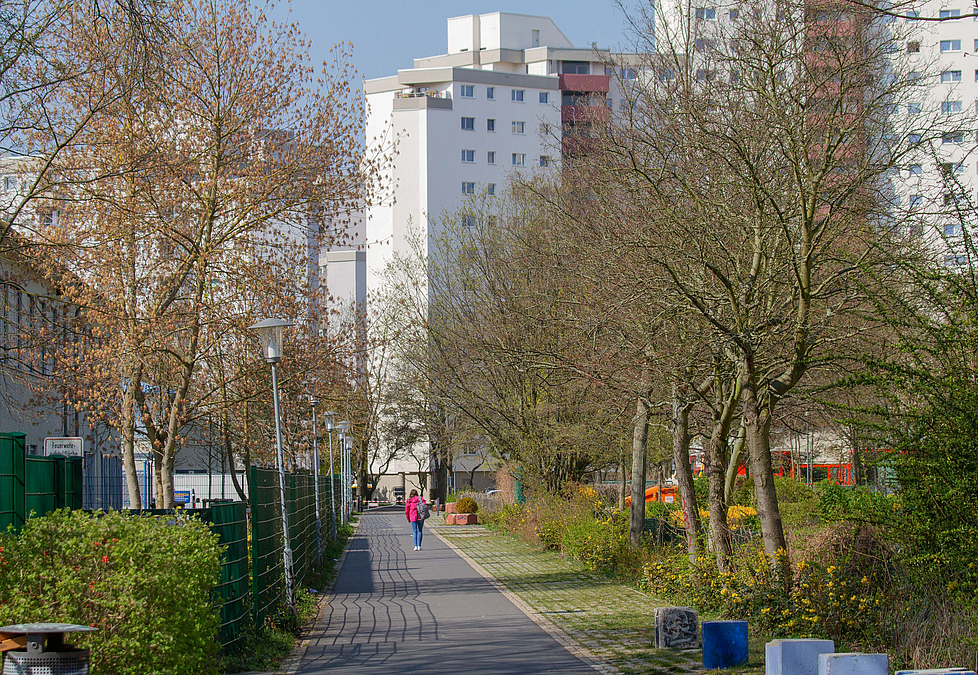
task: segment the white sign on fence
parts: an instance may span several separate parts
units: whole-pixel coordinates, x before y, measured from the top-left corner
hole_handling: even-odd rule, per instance
[[[45,456],[59,455],[71,457],[75,456],[79,457],[83,456],[83,439],[79,437],[48,437],[44,439],[44,452]]]

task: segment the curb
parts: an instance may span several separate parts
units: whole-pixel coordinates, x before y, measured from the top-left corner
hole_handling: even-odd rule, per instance
[[[456,546],[440,533],[437,528],[431,528],[432,532],[445,544],[469,564],[469,566],[489,582],[532,621],[538,625],[570,653],[580,659],[597,672],[603,675],[623,675],[621,671],[616,668],[604,659],[596,655],[567,634],[555,624],[525,602],[501,583],[477,562]]]
[[[294,675],[298,670],[314,635],[314,629],[318,624],[337,580],[346,558],[349,544],[356,535],[361,519],[359,517],[353,527],[353,534],[347,541],[334,569],[336,573],[325,589],[322,590],[317,602],[318,608],[316,614],[303,628],[298,642],[273,675]]]

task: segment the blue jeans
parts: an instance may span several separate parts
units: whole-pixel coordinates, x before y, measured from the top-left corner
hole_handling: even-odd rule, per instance
[[[419,520],[411,522],[413,535],[414,545],[418,547],[422,546],[423,532],[423,528],[424,520]]]

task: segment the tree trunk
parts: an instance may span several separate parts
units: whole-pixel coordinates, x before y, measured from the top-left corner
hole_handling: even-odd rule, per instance
[[[780,515],[775,487],[770,449],[770,428],[773,412],[771,402],[765,405],[759,398],[755,386],[747,386],[745,390],[745,408],[744,423],[757,502],[758,516],[761,524],[765,551],[775,566],[787,564],[787,556],[780,560],[781,552],[787,553],[787,544]]]
[[[230,472],[233,486],[240,500],[247,502],[248,497],[238,479],[233,456],[233,446],[231,438],[229,434],[225,434],[224,442],[223,446],[226,459]]]
[[[123,466],[130,506],[133,509],[142,509],[141,495],[135,463],[135,420],[136,404],[134,392],[135,387],[141,386],[141,368],[137,365],[130,372],[129,384],[123,392],[122,406],[120,422],[120,432],[122,439]]]
[[[645,397],[637,397],[632,449],[632,475],[630,517],[629,540],[631,547],[637,550],[641,544],[641,536],[644,528],[645,512],[646,449],[648,432],[649,405]]]
[[[724,496],[727,435],[730,425],[723,422],[725,410],[714,425],[708,448],[709,463],[707,469],[709,485],[708,497],[711,539],[713,544],[719,571],[725,573],[729,571],[732,554],[731,538],[727,520],[727,506]]]
[[[619,493],[618,506],[619,510],[624,510],[625,506],[625,495],[627,488],[627,469],[624,457],[619,464]]]
[[[673,401],[673,458],[676,468],[676,478],[686,533],[687,553],[690,561],[694,563],[700,552],[700,522],[689,455],[689,417],[691,405],[687,403],[680,404],[677,398]]]
[[[739,466],[745,442],[745,428],[742,424],[738,432],[737,438],[732,449],[726,470],[724,493],[725,500],[728,505],[732,504],[736,482],[737,471]]]

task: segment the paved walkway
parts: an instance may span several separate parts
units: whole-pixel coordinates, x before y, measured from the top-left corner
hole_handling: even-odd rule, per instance
[[[296,672],[305,675],[332,673],[401,675],[430,673],[507,674],[563,673],[569,675],[593,675],[598,670],[573,654],[539,624],[526,616],[496,585],[472,568],[463,558],[426,528],[423,551],[414,552],[411,531],[401,511],[380,510],[363,514],[331,594]]]

